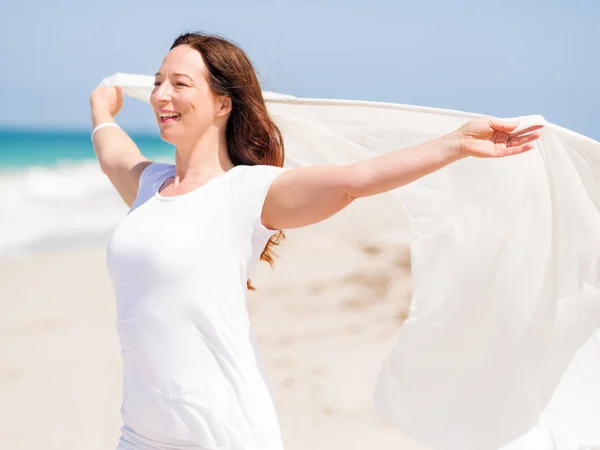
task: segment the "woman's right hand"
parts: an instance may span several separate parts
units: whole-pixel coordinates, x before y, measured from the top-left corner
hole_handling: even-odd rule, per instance
[[[90,105],[93,112],[101,112],[108,113],[113,117],[117,115],[123,106],[123,100],[122,89],[119,87],[107,87],[101,84],[95,88],[90,97]]]

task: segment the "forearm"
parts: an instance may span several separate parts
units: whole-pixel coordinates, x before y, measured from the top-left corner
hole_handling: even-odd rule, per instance
[[[118,167],[123,168],[130,168],[134,166],[144,159],[138,147],[124,130],[114,127],[106,127],[97,131],[94,136],[93,141],[94,150],[101,167],[104,172]],[[92,123],[93,127],[103,123],[116,122],[108,111],[98,110],[92,109]]]
[[[451,163],[463,158],[458,146],[458,141],[453,133],[440,138],[412,147],[396,151],[356,163],[348,167],[348,179],[358,181],[349,183],[349,190],[348,195],[354,198],[366,197],[388,191],[410,183]]]

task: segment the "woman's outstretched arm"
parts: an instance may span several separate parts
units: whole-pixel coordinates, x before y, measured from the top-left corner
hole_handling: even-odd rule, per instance
[[[94,149],[101,168],[128,206],[132,205],[137,194],[139,178],[144,168],[152,163],[144,157],[135,143],[122,129],[110,126],[99,129],[93,136]],[[112,87],[108,88],[101,85],[94,90],[90,98],[90,102],[93,127],[106,123],[115,123],[114,118],[122,108],[123,98],[120,88]]]
[[[287,229],[305,226],[324,220],[338,212],[356,199],[388,191],[409,183],[467,156],[486,157],[501,157],[525,152],[533,148],[532,142],[540,137],[539,126],[526,129],[517,134],[510,134],[518,124],[489,117],[484,117],[470,121],[454,132],[447,135],[420,145],[382,155],[347,166],[319,166],[286,171],[276,178],[270,187],[263,209],[261,219],[264,226],[271,229]]]

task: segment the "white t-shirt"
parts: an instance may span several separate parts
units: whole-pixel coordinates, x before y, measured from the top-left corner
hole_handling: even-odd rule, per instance
[[[124,423],[119,449],[186,450],[204,449],[282,450],[280,430],[273,402],[266,383],[246,307],[246,282],[257,263],[268,239],[275,233],[262,225],[260,218],[265,198],[272,181],[286,169],[270,166],[237,166],[193,191],[174,197],[164,197],[157,192],[165,181],[175,175],[175,165],[153,163],[142,172],[136,200],[128,214],[115,231],[108,248],[108,268],[114,287],[117,303],[117,328],[121,341],[124,377],[122,413]]]

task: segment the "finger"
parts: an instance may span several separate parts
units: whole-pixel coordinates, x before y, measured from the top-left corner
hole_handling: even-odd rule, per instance
[[[493,117],[489,117],[488,119],[495,130],[508,133],[512,131],[517,128],[519,124],[518,121],[508,120],[504,120]]]
[[[516,146],[507,147],[504,151],[497,155],[501,157],[514,155],[526,152],[531,150],[536,147],[535,146],[534,144],[528,143],[527,144]]]
[[[530,133],[530,132],[542,129],[545,126],[541,125],[536,125],[529,127],[511,135],[511,137],[516,136],[520,136],[524,134]]]
[[[535,148],[535,145],[530,143],[528,143],[515,148],[515,150],[513,154],[517,154],[526,152],[531,150]]]
[[[538,131],[534,131],[529,134],[520,136],[512,136],[509,138],[508,145],[511,147],[517,147],[535,141],[541,137],[541,133]]]

